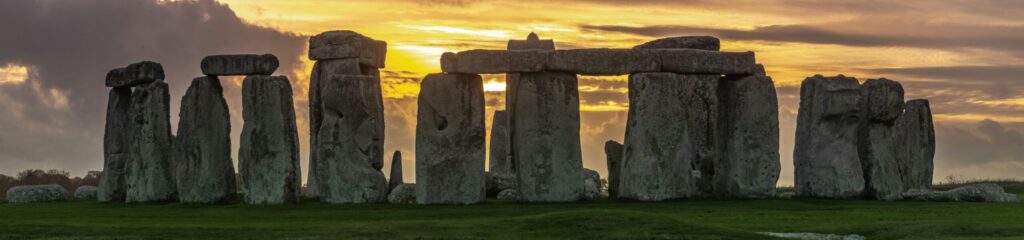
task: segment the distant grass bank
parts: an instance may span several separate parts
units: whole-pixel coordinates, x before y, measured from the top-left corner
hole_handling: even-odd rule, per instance
[[[606,201],[565,204],[518,204],[493,200],[483,204],[465,206],[374,205],[328,205],[312,202],[280,206],[252,206],[239,204],[212,206],[173,204],[103,204],[91,202],[74,202],[27,204],[0,204],[0,239],[383,239],[406,238],[435,239],[770,239],[755,232],[809,232],[864,235],[869,239],[1024,239],[1024,204],[916,202],[885,202],[861,200],[771,199],[767,200],[699,200],[653,203],[626,203]],[[1024,183],[1006,186],[1009,192],[1024,193]]]

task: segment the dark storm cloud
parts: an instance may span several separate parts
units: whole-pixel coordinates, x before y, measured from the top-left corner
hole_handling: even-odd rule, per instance
[[[281,63],[277,74],[288,75],[294,83],[298,80],[293,72],[300,69],[298,60],[304,56],[305,37],[247,24],[237,17],[231,9],[212,0],[167,2],[154,0],[86,0],[66,1],[44,0],[14,0],[0,2],[0,66],[11,64],[28,67],[30,75],[26,82],[0,84],[0,171],[7,175],[26,167],[67,169],[78,175],[87,170],[100,170],[102,161],[102,140],[108,89],[103,86],[107,70],[143,60],[152,60],[163,64],[171,88],[172,124],[176,122],[179,102],[192,78],[200,75],[199,64],[204,55],[235,53],[271,53],[277,55]],[[225,83],[225,94],[232,109],[236,136],[240,129],[240,89],[227,79]],[[66,106],[61,106],[62,97],[66,97]],[[297,92],[304,88],[294,84]],[[304,118],[304,111],[297,114]]]
[[[987,119],[976,123],[965,125],[939,125],[936,129],[937,152],[936,163],[956,167],[960,167],[981,164],[1004,162],[1016,163],[1018,165],[1024,164],[1024,135],[1021,131],[1009,128],[1002,123]]]

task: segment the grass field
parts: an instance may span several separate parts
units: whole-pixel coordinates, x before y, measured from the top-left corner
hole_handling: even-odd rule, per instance
[[[0,204],[0,239],[330,239],[381,239],[404,238],[435,239],[635,239],[771,239],[756,232],[809,232],[864,235],[869,239],[1024,239],[1024,204],[913,202],[886,202],[859,200],[770,199],[766,200],[698,200],[652,203],[626,203],[606,201],[565,204],[518,204],[492,200],[482,204],[467,206],[371,205],[327,205],[313,202],[280,206],[252,206],[239,204],[212,206],[173,204],[105,204],[90,202],[76,202],[21,204]],[[1007,191],[1024,194],[1024,183],[1006,183]]]

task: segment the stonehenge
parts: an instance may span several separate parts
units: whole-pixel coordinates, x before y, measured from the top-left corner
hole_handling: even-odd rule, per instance
[[[178,126],[174,144],[175,152],[173,161],[176,166],[175,176],[179,200],[184,203],[219,203],[228,201],[236,191],[235,170],[231,155],[231,126],[228,106],[223,96],[220,80],[216,76],[194,77],[191,85],[182,99]]]
[[[298,202],[301,184],[301,173],[299,161],[299,145],[293,104],[291,83],[285,76],[272,76],[252,75],[243,79],[242,94],[243,114],[244,124],[242,129],[238,159],[241,178],[241,188],[245,195],[245,202],[251,204],[278,204]]]
[[[485,130],[483,81],[480,75],[464,74],[442,74],[429,74],[423,79],[418,99],[418,109],[416,133],[416,198],[419,204],[470,204],[482,201],[485,195]]]
[[[379,78],[374,76],[356,75],[336,75],[320,81],[321,107],[322,117],[315,144],[316,148],[314,161],[316,168],[316,187],[320,201],[328,203],[373,203],[387,201],[388,184],[378,162],[382,162],[382,140],[377,134],[377,126],[382,125],[382,120],[377,113],[382,111],[382,107],[377,101],[379,94]]]
[[[163,202],[176,200],[177,193],[174,180],[172,160],[172,138],[169,114],[170,108],[170,98],[167,82],[157,81],[136,86],[132,94],[130,117],[130,124],[131,137],[130,160],[127,165],[127,187],[126,202]]]

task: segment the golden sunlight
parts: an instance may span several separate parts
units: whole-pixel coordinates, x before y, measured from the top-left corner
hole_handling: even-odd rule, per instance
[[[499,82],[491,80],[492,81],[485,82],[483,87],[485,92],[502,92],[506,90],[506,83],[504,82]]]
[[[23,82],[27,79],[28,75],[28,71],[27,67],[19,65],[11,64],[0,67],[0,84],[13,83],[19,83]]]

